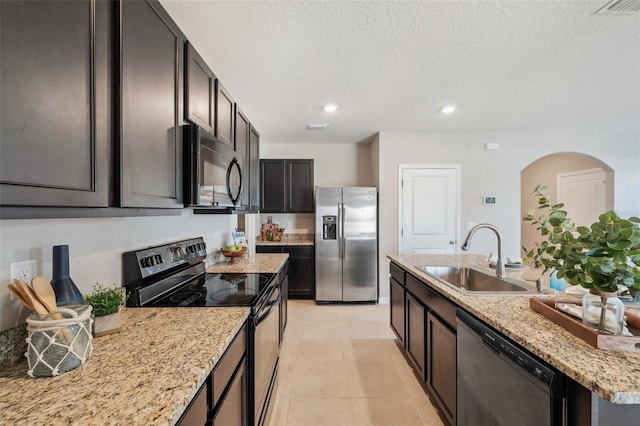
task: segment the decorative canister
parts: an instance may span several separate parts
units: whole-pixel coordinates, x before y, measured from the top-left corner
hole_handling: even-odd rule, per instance
[[[78,367],[91,357],[92,351],[91,316],[92,307],[88,305],[81,305],[73,309],[61,308],[51,313],[44,315],[32,314],[27,319],[27,326],[28,336],[26,340],[28,346],[26,354],[29,366],[28,375],[32,377],[47,377],[56,376]]]

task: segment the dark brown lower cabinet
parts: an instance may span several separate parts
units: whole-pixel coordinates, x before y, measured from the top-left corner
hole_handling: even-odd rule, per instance
[[[289,281],[288,294],[289,298],[308,299],[315,299],[315,250],[314,246],[298,246],[276,245],[262,246],[258,245],[256,248],[256,253],[289,253]]]
[[[427,339],[428,343],[427,348],[427,385],[429,389],[435,396],[437,402],[446,418],[449,420],[450,424],[455,424],[456,396],[456,333],[453,331],[433,314],[429,313],[427,316]]]
[[[405,289],[394,279],[390,277],[390,323],[392,330],[396,335],[400,341],[400,345],[403,349],[405,346],[405,322],[404,318],[405,308]]]
[[[426,331],[426,323],[427,311],[423,305],[414,298],[411,294],[406,294],[406,319],[407,323],[406,344],[406,350],[416,372],[424,382],[426,378],[425,360],[427,338]]]
[[[207,386],[207,382],[204,383],[182,416],[178,423],[181,426],[203,426],[208,424]]]
[[[219,402],[217,411],[213,419],[213,426],[242,426],[247,424],[246,415],[246,401],[247,389],[246,362],[243,361],[238,367],[223,399]]]
[[[441,418],[445,424],[456,425],[456,382],[457,378],[456,367],[456,305],[405,270],[391,262],[390,267],[390,327],[398,338],[398,342],[425,391],[435,403]]]

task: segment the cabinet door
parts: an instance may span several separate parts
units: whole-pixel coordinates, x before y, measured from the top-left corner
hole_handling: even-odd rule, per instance
[[[0,92],[0,191],[1,204],[7,206],[69,206],[106,207],[109,203],[109,171],[110,109],[111,29],[110,6],[109,2],[81,1],[70,2],[63,0],[43,2],[13,1],[0,1]]]
[[[427,310],[410,294],[406,293],[406,347],[407,353],[412,364],[419,376],[425,381],[426,377],[426,344],[427,340],[426,331]]]
[[[192,45],[187,41],[186,46],[185,81],[185,118],[195,124],[213,133],[215,112],[214,94],[216,77]]]
[[[218,405],[217,411],[213,419],[213,426],[245,426],[247,423],[247,386],[246,361],[243,361],[238,367],[225,395]]]
[[[285,160],[287,168],[287,190],[288,194],[285,207],[285,211],[298,213],[313,212],[314,207],[313,202],[314,180],[313,160]]]
[[[400,341],[403,348],[405,345],[405,289],[394,279],[390,277],[390,326]]]
[[[315,256],[314,248],[309,246],[283,246],[283,252],[289,253],[289,298],[315,298]]]
[[[161,207],[182,208],[182,133],[181,128],[183,113],[183,50],[185,37],[157,1],[147,0],[143,1],[125,1],[121,3],[121,42],[122,98],[120,156],[121,171],[120,176],[121,181],[120,202],[123,207]]]
[[[284,211],[285,197],[285,169],[284,160],[270,160],[260,160],[260,182],[261,186],[260,197],[260,210],[264,213],[276,213]]]
[[[455,424],[454,420],[456,411],[456,334],[434,315],[429,313],[427,320],[428,328],[428,348],[427,352],[428,368],[427,377],[428,375],[427,386],[436,397],[436,401],[451,424]]]
[[[247,118],[236,104],[235,109],[235,150],[242,173],[242,193],[237,208],[244,208],[248,209],[249,205],[249,185],[250,179],[249,156],[249,132],[250,124]]]
[[[252,126],[250,126],[248,164],[249,162],[249,201],[250,211],[257,212],[260,210],[260,165],[259,150],[260,136],[256,129]]]
[[[235,149],[234,140],[234,102],[228,91],[224,87],[219,80],[216,79],[215,114],[215,136],[220,140],[229,145],[230,147]]]
[[[204,383],[178,422],[178,426],[203,426],[207,425],[208,418],[207,389],[207,382]]]

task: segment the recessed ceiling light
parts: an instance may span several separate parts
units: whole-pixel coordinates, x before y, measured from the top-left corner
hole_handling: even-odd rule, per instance
[[[329,124],[307,124],[307,129],[312,130],[322,130],[327,129],[329,128]]]
[[[443,107],[440,111],[445,114],[450,114],[456,111],[457,107],[454,105],[450,105]]]
[[[334,104],[328,104],[324,105],[323,110],[326,112],[330,112],[328,113],[334,112],[338,109],[338,105]]]

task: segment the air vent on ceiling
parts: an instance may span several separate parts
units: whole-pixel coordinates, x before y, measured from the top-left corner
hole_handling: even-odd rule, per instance
[[[310,130],[324,130],[329,128],[329,124],[307,124],[307,129]]]
[[[595,13],[598,14],[633,14],[640,11],[640,0],[613,0]]]

